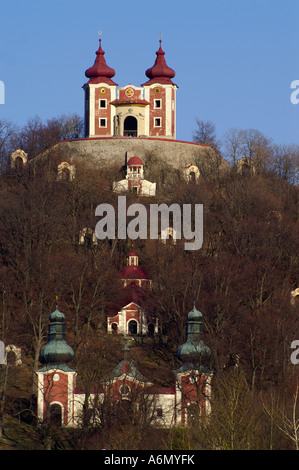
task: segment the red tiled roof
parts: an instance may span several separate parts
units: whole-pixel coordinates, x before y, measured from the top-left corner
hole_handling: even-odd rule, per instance
[[[126,266],[120,270],[120,278],[123,279],[149,279],[149,275],[148,274],[145,270],[138,266]]]
[[[136,156],[134,156],[130,158],[127,163],[128,166],[135,165],[143,165],[143,164],[142,160],[138,157]],[[131,254],[128,256],[137,256],[134,252],[134,254],[129,253]]]
[[[136,98],[134,99],[117,99],[113,100],[110,104],[114,105],[114,106],[131,104],[134,105],[134,104],[146,106],[150,104],[148,101],[141,99]]]

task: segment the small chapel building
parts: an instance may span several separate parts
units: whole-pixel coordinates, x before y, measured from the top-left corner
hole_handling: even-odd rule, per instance
[[[146,180],[144,177],[144,165],[142,160],[136,156],[132,156],[125,165],[125,173],[126,171],[125,179],[113,183],[113,191],[119,193],[128,192],[132,192],[141,196],[156,196],[156,184]]]
[[[139,265],[139,256],[133,251],[127,256],[127,265],[120,270],[119,276],[121,284],[121,296],[120,303],[114,307],[107,317],[107,333],[116,333],[124,335],[147,335],[151,336],[158,333],[158,320],[156,316],[145,311],[143,306],[143,302],[151,289],[152,282],[146,270]]]

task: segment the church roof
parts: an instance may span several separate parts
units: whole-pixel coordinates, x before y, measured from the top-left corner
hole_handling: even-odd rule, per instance
[[[135,279],[133,280],[142,279],[149,279],[149,275],[148,274],[144,269],[139,266],[134,266],[130,265],[132,266],[126,266],[120,270],[120,278],[123,279]]]
[[[145,73],[149,80],[141,86],[157,83],[164,84],[170,84],[174,85],[171,79],[175,76],[175,71],[167,66],[165,59],[165,53],[162,48],[160,39],[160,45],[159,49],[156,53],[157,56],[154,64],[151,68],[147,69]]]
[[[115,75],[115,70],[107,65],[106,61],[104,57],[105,52],[103,50],[101,46],[101,38],[99,41],[99,47],[96,53],[96,58],[93,66],[87,69],[85,73],[85,76],[90,79],[88,83],[99,83],[103,82],[109,85],[117,85],[111,78]]]
[[[40,352],[40,361],[44,364],[52,365],[55,364],[64,364],[68,362],[73,359],[74,353],[73,349],[69,346],[65,339],[65,317],[63,313],[59,311],[57,307],[56,308],[49,317],[50,322],[49,326],[48,341],[46,345],[42,349]]]
[[[131,257],[138,259],[134,259],[134,264],[129,264],[121,269],[119,275],[120,279],[123,280],[138,280],[149,279],[149,276],[147,272],[143,268],[139,266],[138,257],[138,255],[133,251],[128,254],[127,260],[130,260]],[[127,164],[128,166],[132,164],[143,164],[141,160],[137,157],[134,157],[130,158]]]
[[[184,344],[180,346],[177,352],[177,356],[183,363],[179,371],[188,370],[194,367],[203,367],[209,359],[211,355],[210,349],[205,343],[203,339],[203,316],[201,312],[196,308],[194,303],[193,309],[188,313],[187,330],[187,338]]]
[[[104,381],[116,379],[120,377],[125,374],[125,376],[135,379],[142,382],[148,382],[145,378],[138,370],[134,364],[130,359],[130,349],[126,343],[122,349],[123,354],[123,358]]]
[[[128,166],[137,165],[143,165],[143,164],[142,160],[138,157],[136,156],[134,156],[130,158],[127,163]],[[138,256],[135,254],[131,254],[131,252],[129,256]]]
[[[193,308],[188,314],[188,321],[202,321],[203,317],[202,313],[196,308],[195,303],[194,304]]]
[[[131,104],[131,105],[148,106],[150,103],[146,100],[138,98],[132,98],[128,99],[116,99],[110,102],[112,103],[109,103],[115,106],[126,105]]]

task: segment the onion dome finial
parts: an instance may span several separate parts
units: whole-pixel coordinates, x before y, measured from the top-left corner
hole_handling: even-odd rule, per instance
[[[157,56],[154,64],[151,68],[147,69],[145,73],[150,80],[144,84],[148,85],[154,83],[169,84],[173,84],[172,79],[175,75],[175,71],[169,67],[166,63],[165,58],[165,53],[162,48],[162,43],[161,39],[159,40],[160,46],[156,54]]]
[[[102,83],[100,82],[106,83],[110,85],[116,85],[116,83],[111,80],[115,74],[115,70],[107,65],[104,55],[106,55],[102,48],[101,39],[99,39],[99,47],[96,53],[96,58],[93,66],[89,68],[85,71],[85,76],[90,79],[88,83]]]

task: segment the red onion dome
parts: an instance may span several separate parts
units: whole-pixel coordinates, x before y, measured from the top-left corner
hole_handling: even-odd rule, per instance
[[[128,161],[127,165],[130,166],[137,165],[141,165],[142,167],[143,163],[142,160],[138,157],[136,156],[132,156],[134,157],[131,157]]]
[[[161,44],[161,39],[160,41],[160,45],[159,49],[156,53],[157,56],[154,65],[150,68],[146,70],[145,74],[150,80],[144,84],[148,85],[152,83],[173,84],[172,79],[175,75],[175,71],[167,66],[165,59],[165,53],[162,49]]]
[[[132,265],[130,266],[126,266],[120,270],[120,279],[149,279],[149,275],[148,274],[144,269],[139,266]]]
[[[99,41],[100,44],[98,49],[96,52],[96,58],[93,66],[86,70],[85,76],[90,79],[88,83],[98,83],[102,82],[111,85],[118,85],[110,79],[115,75],[115,70],[107,65],[106,61],[104,57],[105,52],[103,50],[101,46],[101,38]]]

